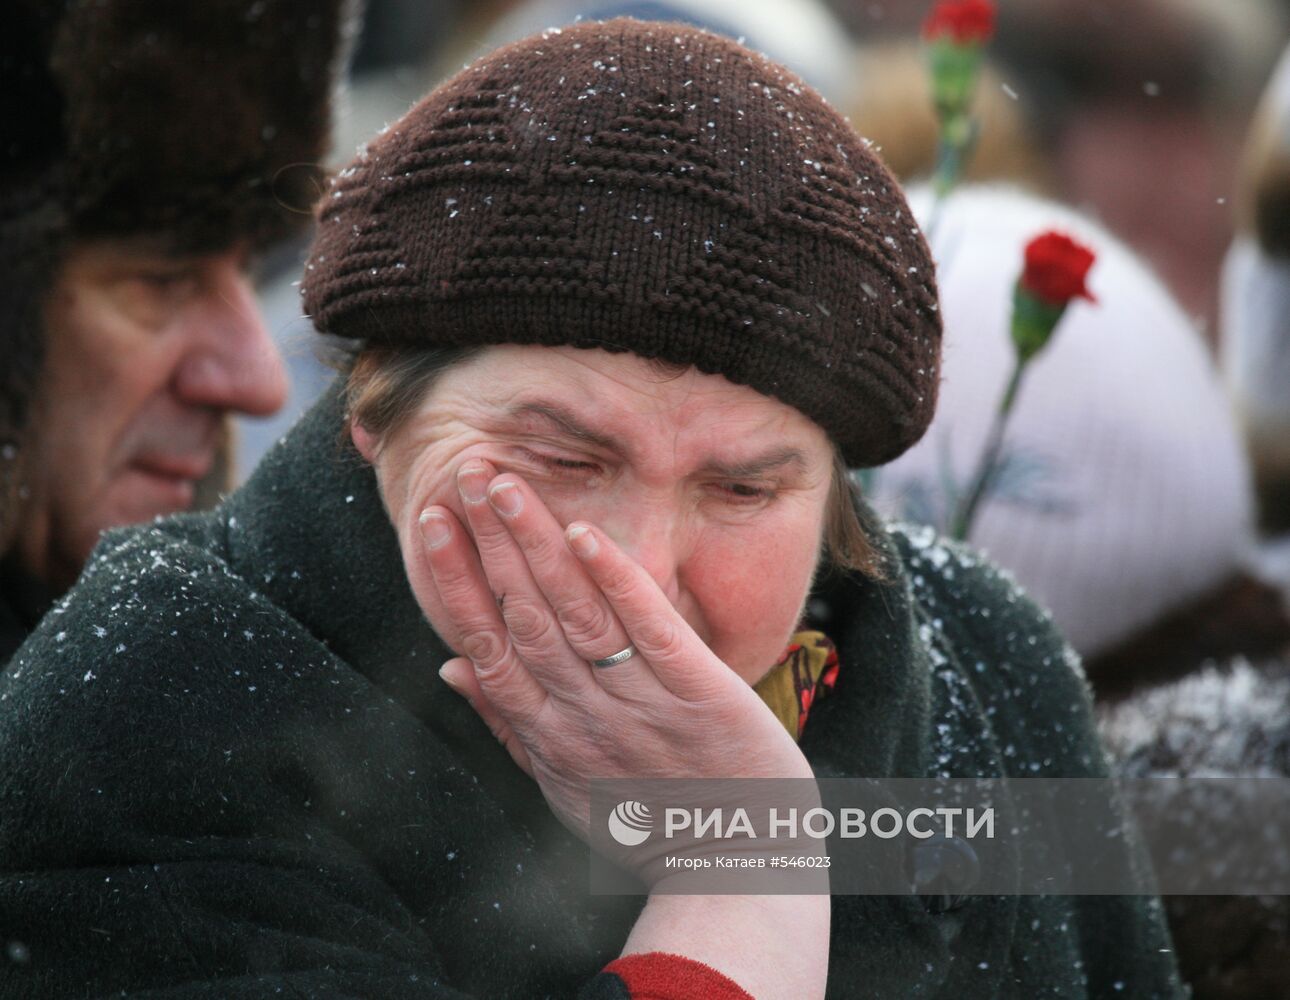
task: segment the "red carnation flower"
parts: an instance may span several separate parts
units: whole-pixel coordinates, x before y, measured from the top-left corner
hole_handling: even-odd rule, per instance
[[[993,36],[995,26],[996,8],[992,0],[943,0],[934,6],[923,24],[923,37],[929,41],[949,36],[958,44],[982,44]]]
[[[1097,302],[1086,286],[1086,278],[1095,260],[1094,252],[1060,232],[1049,230],[1030,240],[1025,247],[1023,271],[1014,285],[1010,334],[1015,350],[1015,363],[987,439],[987,446],[970,487],[964,491],[953,517],[951,532],[956,539],[967,539],[977,507],[990,491],[1000,468],[1005,428],[1027,366],[1047,345],[1072,300],[1078,297]]]
[[[1048,231],[1033,239],[1025,248],[1025,265],[1020,281],[1022,287],[1044,303],[1054,306],[1063,306],[1076,296],[1096,303],[1096,299],[1086,286],[1086,277],[1095,260],[1095,253],[1060,232]]]

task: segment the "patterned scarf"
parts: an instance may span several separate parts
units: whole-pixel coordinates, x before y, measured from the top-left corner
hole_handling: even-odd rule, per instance
[[[802,630],[794,634],[785,653],[765,677],[754,686],[754,690],[772,710],[796,741],[801,738],[811,706],[816,700],[828,694],[835,686],[839,668],[835,645],[820,631]]]

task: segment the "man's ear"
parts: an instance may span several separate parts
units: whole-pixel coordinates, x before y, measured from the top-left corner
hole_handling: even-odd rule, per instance
[[[369,464],[374,464],[378,448],[378,439],[362,425],[354,420],[350,422],[350,433],[351,439],[359,452]]]

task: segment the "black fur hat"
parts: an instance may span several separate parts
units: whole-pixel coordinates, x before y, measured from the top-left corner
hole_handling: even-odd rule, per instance
[[[6,115],[0,142],[0,384],[0,554],[5,551],[7,496],[16,488],[29,399],[41,362],[40,308],[67,239],[149,233],[166,236],[177,251],[209,251],[244,238],[262,245],[309,221],[311,205],[322,189],[320,164],[329,143],[329,107],[357,18],[354,0],[17,0],[7,12],[0,52],[0,83],[20,112]]]

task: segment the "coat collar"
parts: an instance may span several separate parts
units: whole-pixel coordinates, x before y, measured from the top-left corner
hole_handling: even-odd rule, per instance
[[[865,522],[874,526],[869,533],[879,551],[886,579],[878,582],[854,572],[826,572],[817,582],[810,602],[817,625],[836,643],[841,666],[835,691],[813,708],[800,744],[818,777],[924,777],[928,769],[931,702],[931,668],[929,651],[918,635],[919,610],[912,594],[901,545],[861,503]]]

